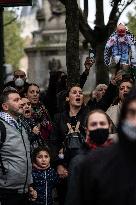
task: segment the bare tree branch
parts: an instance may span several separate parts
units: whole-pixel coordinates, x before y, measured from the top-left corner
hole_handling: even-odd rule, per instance
[[[86,41],[90,42],[93,47],[95,44],[95,37],[94,32],[84,18],[84,16],[81,9],[79,9],[79,29],[82,34],[86,40]],[[60,0],[60,2],[64,4],[65,6],[66,4],[66,0]]]
[[[117,0],[112,2],[113,4],[112,5],[112,9],[109,16],[109,20],[107,24],[108,26],[111,22],[115,22],[113,21],[117,22],[117,14],[116,16],[118,9],[118,7],[120,0]]]
[[[93,47],[95,44],[95,37],[94,32],[89,25],[85,20],[82,13],[81,9],[79,9],[79,27],[80,31],[86,40],[86,41],[90,42]]]
[[[88,15],[88,0],[84,0],[84,16],[87,23]]]
[[[16,21],[18,17],[17,15],[16,17],[12,19],[8,22],[3,25],[4,27],[10,25],[11,23]]]
[[[119,11],[118,17],[120,17],[123,12],[129,5],[135,1],[136,0],[128,0],[124,7],[123,6],[122,10]]]
[[[103,0],[96,0],[96,19],[95,23],[97,27],[101,27],[104,26],[104,17],[103,4]]]

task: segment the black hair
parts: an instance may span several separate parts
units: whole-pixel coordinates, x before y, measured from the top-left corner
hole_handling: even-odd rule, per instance
[[[77,84],[72,84],[72,85],[68,87],[65,97],[65,98],[68,97],[69,97],[69,93],[73,87],[78,87],[82,89],[80,85],[80,84],[75,83]],[[67,101],[65,101],[65,106],[66,110],[69,110],[70,109],[69,104],[69,102]],[[83,103],[81,107],[84,107],[84,103]]]
[[[39,88],[39,92],[40,90],[39,85],[38,85],[35,83],[30,83],[26,85],[23,92],[24,95],[27,94],[28,90],[30,86],[35,86]]]
[[[123,78],[119,83],[117,92],[117,96],[114,100],[112,104],[113,105],[117,105],[119,102],[120,101],[119,96],[119,89],[121,84],[125,82],[128,82],[132,84],[132,88],[134,86],[134,82],[131,78],[127,77],[123,77]]]
[[[126,117],[128,109],[128,106],[131,102],[136,100],[136,87],[133,87],[131,91],[129,92],[124,101],[122,105],[122,106],[120,114],[119,122],[122,122]]]
[[[69,95],[69,93],[73,87],[78,87],[82,89],[80,85],[81,84],[76,83],[74,84],[72,84],[72,85],[68,87],[66,94],[66,97],[70,96]]]
[[[127,116],[128,110],[128,106],[129,106],[131,102],[136,101],[136,87],[133,87],[133,88],[128,94],[123,102],[120,114],[118,126],[117,128],[119,140],[120,143],[124,150],[125,149],[127,151],[127,155],[131,155],[131,159],[135,158],[136,142],[134,141],[128,140],[128,138],[126,134],[124,133],[122,129],[123,121],[125,121],[125,120]]]
[[[36,162],[36,158],[39,153],[39,152],[44,151],[46,151],[48,153],[50,158],[51,158],[51,152],[48,146],[40,146],[38,147],[33,150],[32,157],[32,162],[36,163],[34,162]]]
[[[11,86],[8,90],[8,86],[7,88],[5,88],[0,96],[0,110],[3,110],[2,105],[4,103],[8,101],[8,96],[11,94],[15,93],[19,94],[17,90],[15,88],[11,89],[13,88]]]

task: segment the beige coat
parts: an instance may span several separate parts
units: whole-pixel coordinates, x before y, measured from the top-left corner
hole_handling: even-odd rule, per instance
[[[120,112],[121,104],[120,103],[116,105],[111,105],[106,112],[111,119],[115,126],[116,128],[118,123]]]

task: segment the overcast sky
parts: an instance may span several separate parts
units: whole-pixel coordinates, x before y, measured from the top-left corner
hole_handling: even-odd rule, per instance
[[[92,26],[94,26],[93,21],[94,23],[95,15],[95,0],[91,0],[87,1],[89,2],[89,10],[90,10],[88,18],[89,24]],[[119,20],[119,24],[120,22],[125,23],[127,22],[127,19],[126,14],[131,11],[132,12],[133,12],[134,4],[133,2],[130,6],[129,5],[125,11],[124,11]],[[104,0],[104,11],[105,23],[107,23],[109,15],[111,8],[109,4],[109,0]],[[83,0],[80,0],[81,6],[83,9]]]

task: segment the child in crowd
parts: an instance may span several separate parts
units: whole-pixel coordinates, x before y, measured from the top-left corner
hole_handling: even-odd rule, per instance
[[[50,151],[48,147],[44,147],[43,146],[36,148],[33,152],[33,158],[32,156],[33,166],[32,174],[33,180],[33,185],[35,189],[37,192],[37,198],[35,202],[32,202],[33,205],[53,205],[53,200],[52,193],[53,189],[57,184],[59,181],[59,177],[53,168],[51,168],[50,163]]]

